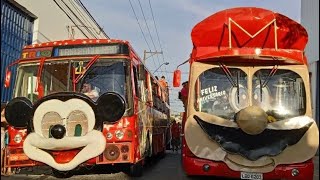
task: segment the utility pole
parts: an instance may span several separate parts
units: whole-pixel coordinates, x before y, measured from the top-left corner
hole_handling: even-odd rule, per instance
[[[143,64],[144,63],[145,64],[146,59],[147,59],[156,54],[163,54],[162,50],[161,52],[155,51],[156,52],[148,51],[144,50]],[[152,54],[147,57],[148,52],[150,54]]]

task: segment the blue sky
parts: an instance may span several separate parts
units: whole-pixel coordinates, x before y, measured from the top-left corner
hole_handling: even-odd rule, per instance
[[[128,40],[139,55],[143,59],[143,50],[160,51],[160,44],[163,51],[163,55],[154,56],[147,59],[146,64],[148,68],[152,72],[161,66],[159,70],[155,73],[158,76],[164,75],[169,83],[171,92],[171,101],[172,113],[183,111],[183,105],[177,98],[177,94],[180,88],[172,88],[172,78],[174,69],[181,63],[188,59],[192,49],[192,44],[190,34],[193,27],[199,22],[209,16],[217,12],[227,8],[251,6],[268,9],[283,14],[292,19],[300,22],[301,10],[301,0],[208,0],[150,0],[157,29],[160,41],[159,44],[149,4],[149,0],[139,0],[130,0],[83,0],[81,1],[110,38]],[[182,70],[182,81],[187,80],[188,76],[189,65],[186,64],[178,68]],[[141,28],[145,36],[142,34],[136,19],[137,15]],[[134,14],[130,4],[131,1],[136,16]],[[171,64],[160,66],[165,62],[169,62]],[[146,21],[145,21],[141,10],[140,3],[143,11]]]

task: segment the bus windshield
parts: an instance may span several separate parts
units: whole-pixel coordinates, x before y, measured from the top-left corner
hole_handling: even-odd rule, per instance
[[[259,106],[266,111],[267,114],[274,117],[276,120],[280,120],[305,114],[306,110],[306,96],[304,84],[302,78],[296,73],[290,70],[277,70],[274,75],[270,76],[270,69],[261,69],[254,73],[253,78],[253,87],[252,91],[253,95],[253,105]]]
[[[229,68],[220,66],[220,67],[211,68],[201,73],[196,82],[195,90],[196,96],[195,107],[197,111],[208,113],[225,119],[234,120],[236,113],[250,105],[250,99],[252,99],[252,106],[259,106],[265,111],[268,116],[272,116],[277,121],[306,114],[306,94],[303,79],[296,73],[290,70],[282,69],[261,69],[253,73],[252,80],[248,80],[247,74],[243,70],[236,68]],[[247,86],[248,83],[252,83],[252,97],[249,97],[249,90]]]
[[[73,80],[79,76],[83,75],[75,85],[75,91],[80,93],[84,83],[90,83],[93,89],[98,92],[99,96],[107,92],[115,92],[121,95],[126,101],[127,109],[128,107],[128,95],[130,87],[130,67],[129,62],[124,59],[105,59],[101,58],[93,64],[87,71],[83,71],[91,59],[70,59],[63,61],[54,61],[46,60],[42,71],[41,82],[44,88],[44,95],[48,95],[53,93],[67,91],[74,91]],[[18,69],[17,81],[15,89],[15,97],[23,96],[28,98],[34,103],[38,98],[38,92],[36,91],[37,75],[39,64],[30,64],[21,65]],[[98,99],[92,99],[95,101]]]
[[[223,68],[216,67],[207,70],[200,74],[197,81],[196,92],[198,92],[197,96],[197,100],[196,109],[201,112],[205,112],[214,115],[227,119],[233,120],[235,113],[248,105],[247,74],[240,69],[236,68],[229,68],[227,69],[230,73],[227,75]]]

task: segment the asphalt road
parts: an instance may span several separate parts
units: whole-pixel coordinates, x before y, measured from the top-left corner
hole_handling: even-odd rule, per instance
[[[122,173],[117,173],[105,172],[105,170],[94,170],[94,174],[89,174],[85,172],[80,173],[71,177],[66,179],[83,180],[93,180],[97,179],[110,180],[127,180],[131,179],[144,180],[208,180],[213,178],[211,177],[194,177],[190,178],[185,175],[182,169],[181,164],[180,154],[176,153],[168,152],[166,158],[152,162],[148,164],[144,167],[144,173],[142,177],[138,178],[129,178],[126,174]],[[2,180],[26,180],[30,179],[47,180],[57,179],[52,176],[50,168],[41,167],[41,168],[37,167],[32,169],[24,169],[18,174],[13,175],[9,177],[0,176]],[[315,169],[314,180],[319,180],[319,156],[316,156],[314,160],[315,164]],[[214,178],[218,180],[223,180],[220,178]]]

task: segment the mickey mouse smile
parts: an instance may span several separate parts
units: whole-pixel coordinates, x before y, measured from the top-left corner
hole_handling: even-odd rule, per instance
[[[264,173],[272,171],[278,164],[288,164],[292,163],[303,162],[313,157],[316,152],[318,145],[317,125],[313,119],[307,116],[298,116],[267,124],[261,109],[255,112],[254,108],[245,108],[236,118],[236,121],[227,120],[207,113],[199,112],[192,112],[187,118],[185,126],[185,136],[186,142],[191,152],[198,157],[215,161],[222,161],[226,163],[230,169],[237,171],[256,172],[260,172]],[[256,121],[253,123],[249,122]]]

